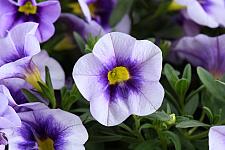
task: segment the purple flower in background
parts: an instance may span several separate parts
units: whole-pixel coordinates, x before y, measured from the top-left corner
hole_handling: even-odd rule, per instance
[[[61,18],[63,22],[67,24],[72,30],[78,32],[86,41],[90,35],[95,36],[101,36],[111,31],[116,31],[120,32],[129,33],[130,31],[131,22],[129,16],[125,15],[117,25],[113,28],[110,26],[109,21],[110,17],[115,6],[117,2],[116,0],[79,0],[78,3],[73,4],[72,7],[74,9],[74,13],[80,15],[84,14],[85,20],[82,19],[74,15],[67,13],[63,13],[60,18]]]
[[[225,144],[225,126],[214,126],[210,128],[209,133],[209,150],[224,150]]]
[[[0,36],[2,37],[6,35],[7,31],[14,27],[16,25],[25,22],[34,22],[39,23],[38,29],[36,33],[37,38],[38,37],[39,42],[44,42],[48,40],[54,33],[55,29],[53,23],[57,20],[60,15],[61,10],[59,1],[57,0],[50,0],[37,3],[36,0],[19,0],[16,2],[12,0],[0,0]]]
[[[203,67],[213,74],[215,78],[222,78],[225,72],[225,49],[224,45],[225,35],[223,35],[216,37],[209,37],[205,35],[198,35],[194,37],[185,37],[180,40],[177,44],[175,48],[175,52],[177,52],[181,57],[185,59],[191,63],[195,66],[199,66]]]
[[[221,25],[224,26],[225,26],[225,1],[223,0],[175,0],[176,3],[179,4],[183,6],[185,6],[185,10],[183,12],[185,17],[186,17],[192,20],[198,24],[206,26],[213,28],[215,28]]]
[[[160,49],[150,41],[144,40],[139,41],[132,37],[123,33],[115,32],[104,35],[95,45],[92,53],[87,54],[78,60],[74,67],[73,73],[73,77],[78,88],[81,93],[90,103],[90,111],[94,118],[102,124],[107,126],[111,126],[119,124],[125,120],[129,115],[134,114],[142,116],[150,114],[156,111],[161,106],[164,95],[164,91],[159,81],[161,75],[162,63],[162,54]]]
[[[79,117],[73,114],[57,109],[45,109],[41,110],[26,112],[18,113],[22,121],[22,126],[13,130],[6,130],[4,131],[8,139],[9,150],[26,149],[53,150],[84,150],[83,144],[88,140],[88,134]]]

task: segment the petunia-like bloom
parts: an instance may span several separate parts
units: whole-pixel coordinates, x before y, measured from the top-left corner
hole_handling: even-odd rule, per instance
[[[224,150],[225,144],[225,126],[214,126],[210,128],[209,133],[209,150]]]
[[[177,52],[179,56],[185,59],[191,63],[195,66],[199,66],[203,67],[213,74],[215,78],[222,78],[225,72],[225,48],[223,42],[225,39],[225,35],[223,35],[216,37],[210,37],[201,34],[194,37],[185,37],[180,40],[175,47],[175,52]]]
[[[130,32],[131,22],[129,16],[126,14],[117,24],[114,28],[111,27],[109,23],[110,17],[112,14],[112,12],[116,5],[117,1],[115,0],[77,0],[79,1],[74,3],[70,6],[73,8],[73,12],[78,15],[84,15],[84,20],[74,15],[67,13],[63,13],[60,18],[61,18],[62,22],[66,23],[72,30],[78,32],[86,41],[90,35],[95,36],[101,36],[111,31],[116,31],[125,33],[129,33]]]
[[[155,45],[149,41],[145,40],[138,40],[126,34],[117,32],[113,32],[105,35],[97,42],[93,49],[93,53],[86,54],[78,60],[74,67],[73,73],[73,77],[78,88],[81,93],[90,103],[90,109],[91,113],[96,120],[102,124],[107,126],[111,126],[119,124],[125,120],[129,115],[134,114],[142,116],[150,114],[156,111],[161,106],[164,95],[164,90],[159,81],[161,75],[162,63],[162,54],[160,49]]]
[[[38,81],[43,82],[44,75],[43,74],[45,66],[50,66],[50,74],[52,71],[52,76],[54,80],[53,85],[56,89],[63,87],[65,80],[65,76],[63,71],[60,65],[53,59],[48,56],[46,52],[40,50],[40,45],[35,35],[36,29],[37,31],[38,24],[30,22],[26,22],[28,23],[23,23],[16,26],[11,30],[10,30],[5,38],[0,39],[0,49],[0,78],[1,82],[9,87],[8,82],[10,85],[10,79],[15,79],[15,78],[24,80],[31,85],[36,89],[40,91],[41,90]],[[13,80],[12,85],[15,87],[22,87],[18,85],[25,84],[21,81],[17,80]]]
[[[55,29],[53,23],[57,20],[60,15],[61,10],[59,1],[57,0],[50,0],[44,1],[37,3],[36,0],[19,0],[16,2],[12,0],[0,0],[0,36],[3,37],[7,34],[7,30],[8,31],[11,29],[16,25],[25,22],[34,22],[39,23],[38,29],[36,33],[37,38],[38,37],[39,42],[44,42],[48,40],[54,33]]]
[[[206,26],[213,28],[215,28],[219,26],[225,26],[225,1],[223,0],[175,0],[176,3],[185,7],[184,10],[184,16],[192,20],[198,24]]]
[[[22,126],[13,130],[5,130],[6,137],[8,138],[8,142],[9,150],[37,149],[42,150],[84,150],[83,144],[88,140],[88,134],[79,117],[73,114],[63,111],[59,109],[44,109],[42,110],[34,111],[19,113],[19,115],[22,121]]]

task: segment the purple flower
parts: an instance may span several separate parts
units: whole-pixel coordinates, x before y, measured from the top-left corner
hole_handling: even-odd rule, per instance
[[[209,133],[209,150],[224,150],[225,144],[225,126],[214,126],[210,128]]]
[[[20,104],[26,102],[26,100],[21,100],[23,96],[20,91],[21,88],[26,88],[30,89],[34,87],[38,90],[41,90],[37,82],[38,81],[42,82],[45,81],[45,72],[44,70],[45,66],[49,66],[53,86],[55,89],[59,89],[63,87],[65,82],[65,75],[63,70],[56,60],[48,56],[48,54],[44,51],[40,51],[40,45],[35,35],[36,30],[39,25],[35,23],[27,22],[28,23],[23,23],[16,26],[9,31],[8,35],[4,38],[0,39],[0,46],[3,50],[0,50],[0,83],[5,85],[9,88],[12,93],[12,95],[16,97],[16,101]],[[20,93],[20,95],[17,94]]]
[[[14,27],[16,25],[25,22],[34,22],[39,23],[38,29],[36,33],[37,38],[40,42],[44,42],[48,40],[54,33],[55,29],[53,24],[57,19],[59,16],[61,11],[60,4],[57,0],[50,0],[38,3],[34,0],[18,0],[18,2],[16,2],[12,0],[0,0],[0,36],[2,37],[6,35],[7,31]]]
[[[194,37],[185,37],[180,40],[177,44],[175,48],[175,52],[177,52],[181,57],[185,59],[191,63],[195,66],[199,66],[203,67],[213,74],[215,78],[220,78],[224,75],[225,71],[225,48],[223,42],[225,39],[225,35],[223,35],[216,37],[209,37],[205,35],[198,35]]]
[[[44,149],[53,150],[51,149],[60,150],[73,150],[71,149],[80,150],[84,150],[83,144],[88,140],[88,134],[80,119],[76,115],[63,111],[59,109],[45,109],[41,110],[18,113],[22,121],[22,126],[13,130],[6,130],[4,131],[8,139],[9,150],[24,149]]]
[[[0,85],[0,95],[1,99],[0,104],[0,129],[16,127],[19,127],[21,125],[21,121],[19,117],[16,113],[16,112],[13,108],[16,104],[11,95],[10,94],[9,90],[3,85]],[[0,140],[1,141],[1,138]],[[1,143],[0,144],[1,146]]]
[[[107,126],[111,126],[119,124],[125,120],[129,115],[134,114],[142,116],[150,114],[156,111],[161,106],[164,95],[164,91],[159,81],[161,75],[162,63],[162,57],[161,50],[155,45],[149,41],[145,40],[139,41],[132,37],[123,33],[115,32],[104,35],[96,44],[93,49],[93,53],[86,54],[78,60],[74,67],[73,73],[73,77],[78,88],[81,93],[90,103],[90,109],[91,113],[96,120],[102,124]]]
[[[215,28],[221,25],[224,26],[225,26],[225,1],[223,0],[175,0],[175,2],[181,5],[186,7],[184,11],[185,16],[198,24],[206,26],[213,28]]]
[[[60,18],[61,18],[62,22],[66,23],[72,30],[78,32],[86,41],[90,35],[95,36],[101,36],[111,31],[116,31],[120,32],[129,33],[130,31],[131,22],[129,16],[125,15],[117,25],[113,28],[110,26],[109,21],[110,17],[115,6],[117,1],[115,0],[78,0],[79,3],[75,3],[74,5],[75,13],[80,15],[83,14],[85,18],[85,20],[82,19],[74,15],[67,13],[63,13]]]

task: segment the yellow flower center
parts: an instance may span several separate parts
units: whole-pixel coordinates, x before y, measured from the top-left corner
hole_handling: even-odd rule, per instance
[[[38,142],[38,150],[54,150],[54,143],[52,139],[48,138],[44,140],[37,140]]]
[[[25,80],[29,83],[37,90],[40,92],[42,91],[40,85],[39,86],[38,82],[42,82],[43,84],[43,81],[42,81],[40,73],[37,67],[34,68],[36,69],[34,69],[30,72],[27,73],[26,76]]]
[[[37,12],[37,6],[33,6],[31,2],[29,1],[27,2],[22,6],[19,7],[18,11],[23,13],[27,15],[32,14],[36,14]]]
[[[126,67],[120,66],[118,67],[116,67],[112,70],[108,72],[108,80],[110,85],[116,84],[119,83],[126,81],[130,79],[130,75],[128,69]]]
[[[74,13],[81,16],[83,13],[81,9],[80,4],[77,2],[73,3],[71,3],[69,4],[69,8],[71,8],[73,13]],[[91,15],[91,16],[95,16],[95,14],[94,13],[96,8],[94,3],[92,3],[88,5]]]
[[[186,6],[181,5],[175,2],[175,0],[173,0],[170,4],[168,8],[169,11],[175,11],[180,10],[186,8]]]

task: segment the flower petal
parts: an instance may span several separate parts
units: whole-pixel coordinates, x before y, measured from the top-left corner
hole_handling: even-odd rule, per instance
[[[46,51],[41,51],[41,52],[37,54],[32,57],[32,61],[37,65],[38,69],[40,72],[42,80],[45,81],[45,67],[47,66],[49,69],[53,86],[54,89],[61,89],[65,84],[65,74],[62,68],[58,62],[54,59],[50,57]]]
[[[0,123],[0,128],[6,128],[19,127],[21,125],[21,121],[19,117],[13,108],[9,106],[4,113],[4,115],[0,116],[0,120],[1,124]]]
[[[209,150],[223,150],[225,145],[225,126],[213,126],[215,127],[211,127],[209,131]]]
[[[15,12],[10,12],[8,13],[7,13],[0,15],[0,21],[1,19],[0,24],[0,37],[2,37],[2,38],[6,36],[7,35],[7,31],[12,27],[15,21]]]
[[[130,31],[131,27],[131,21],[129,17],[130,16],[126,14],[116,26],[115,29],[115,31],[120,32],[127,33],[127,35]]]
[[[79,90],[82,94],[87,100],[91,100],[94,97],[96,97],[96,94],[102,93],[103,89],[104,89],[103,85],[99,79],[101,74],[101,72],[104,68],[104,67],[101,63],[94,55],[90,53],[80,58],[76,63],[73,70],[73,77],[76,84]]]
[[[37,4],[39,12],[38,14],[41,19],[44,20],[48,20],[48,21],[53,23],[54,22],[58,19],[59,15],[60,17],[61,9],[60,4],[58,0],[52,0],[50,1],[45,1]]]
[[[55,31],[55,28],[53,24],[49,22],[42,20],[39,22],[39,26],[38,29],[36,33],[36,35],[38,39],[41,43],[46,41],[50,39],[53,35]]]
[[[137,114],[135,115],[143,116],[151,114],[158,110],[159,108],[162,104],[164,96],[164,90],[162,86],[159,82],[148,82],[144,83],[142,88],[140,92],[137,94],[138,93],[133,93],[129,96],[128,101],[130,110],[132,114]]]
[[[117,125],[121,123],[127,118],[131,115],[128,105],[126,104],[126,100],[119,98],[115,99],[114,101],[110,101],[104,93],[103,92],[100,96],[96,97],[93,98],[90,102],[90,110],[93,117],[100,123],[106,126],[113,126]]]
[[[85,1],[86,0],[78,0],[79,3],[84,15],[86,20],[89,22],[91,21],[91,14],[87,4]]]
[[[135,46],[134,45],[132,56],[132,60],[136,61],[139,63],[140,71],[143,72],[143,79],[149,81],[157,81],[160,79],[162,67],[162,53],[161,51],[156,45],[149,41],[145,40],[139,40],[141,41],[136,41]]]

